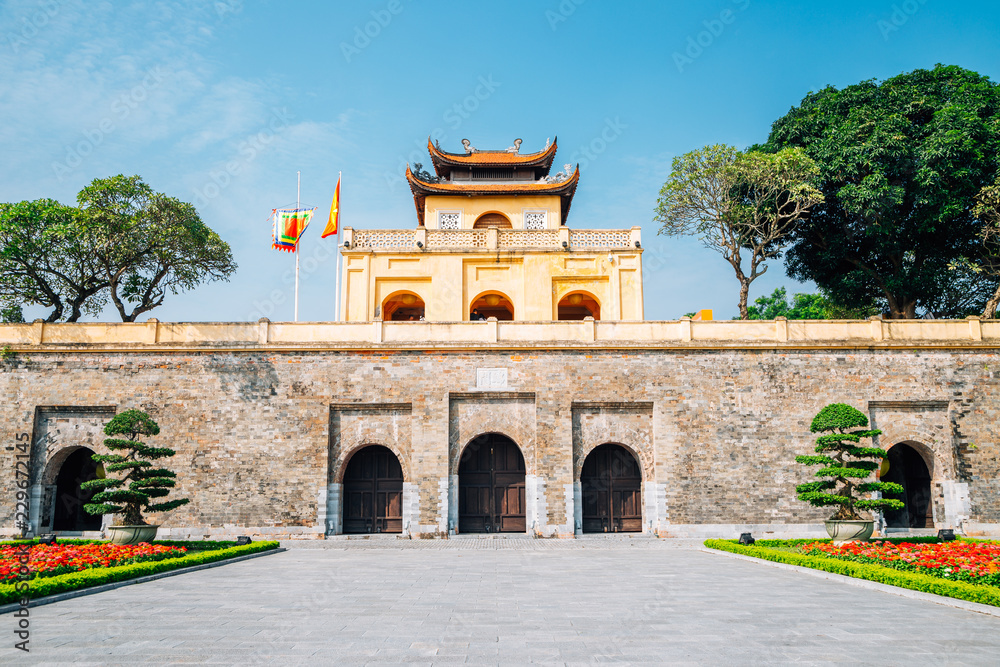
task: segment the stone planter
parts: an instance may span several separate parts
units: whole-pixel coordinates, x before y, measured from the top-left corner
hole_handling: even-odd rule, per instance
[[[854,540],[866,540],[870,538],[874,531],[874,521],[854,520],[840,521],[842,520],[826,520],[825,526],[828,533],[833,540],[835,545]]]
[[[107,528],[111,543],[125,545],[142,543],[154,541],[159,525],[141,525],[139,526],[108,526]]]

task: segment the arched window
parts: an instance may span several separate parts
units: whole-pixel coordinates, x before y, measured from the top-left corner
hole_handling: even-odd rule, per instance
[[[474,222],[474,229],[494,228],[507,229],[512,229],[510,221],[505,215],[495,212],[490,212],[482,215]]]
[[[392,295],[383,302],[382,309],[382,317],[384,321],[417,321],[423,319],[425,312],[425,302],[417,295],[410,292],[400,292]]]
[[[514,318],[514,308],[509,299],[504,294],[497,292],[488,292],[480,295],[473,300],[470,306],[470,320],[482,319],[484,320],[490,317],[495,317],[500,321],[512,321]]]
[[[601,312],[600,305],[596,297],[588,292],[584,291],[575,291],[566,295],[559,301],[557,309],[557,320],[582,320],[589,316],[597,320],[601,320]]]

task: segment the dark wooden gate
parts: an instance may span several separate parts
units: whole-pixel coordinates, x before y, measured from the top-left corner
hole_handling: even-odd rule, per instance
[[[486,434],[475,439],[463,451],[459,467],[459,533],[526,532],[525,491],[525,463],[519,447],[507,437],[496,434]]]
[[[604,444],[594,449],[585,460],[581,476],[583,515],[582,532],[642,532],[641,502],[641,472],[635,457],[622,446],[611,444]]]
[[[344,506],[343,531],[348,534],[371,533],[400,533],[402,529],[402,497],[403,477],[400,463],[391,450],[382,446],[368,446],[355,453],[348,463],[343,482]]]

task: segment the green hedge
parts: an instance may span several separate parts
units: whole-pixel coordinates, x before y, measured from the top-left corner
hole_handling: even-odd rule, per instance
[[[47,578],[28,580],[28,598],[34,599],[56,594],[109,583],[118,582],[169,571],[274,549],[280,545],[276,540],[265,542],[254,542],[248,545],[209,551],[199,551],[182,557],[153,562],[149,562],[106,568],[94,568]],[[0,584],[0,604],[18,602],[24,595],[25,591],[17,591],[18,583],[12,584]]]
[[[704,542],[706,547],[775,562],[790,564],[919,591],[1000,607],[1000,589],[990,586],[982,586],[960,581],[951,581],[923,574],[901,571],[881,566],[775,550],[759,546],[744,546],[733,540],[721,540],[711,539]],[[791,540],[771,542],[785,542],[784,546],[791,546]]]

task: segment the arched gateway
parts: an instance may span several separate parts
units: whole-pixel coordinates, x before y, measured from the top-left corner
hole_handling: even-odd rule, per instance
[[[459,533],[526,532],[525,492],[525,463],[519,447],[511,439],[499,434],[484,434],[471,441],[463,451],[459,465]]]
[[[888,449],[888,470],[880,477],[881,481],[898,483],[904,487],[904,493],[897,497],[906,505],[902,510],[887,511],[883,514],[888,528],[933,528],[933,506],[931,500],[931,475],[925,460],[915,448],[905,443],[899,443]]]
[[[641,471],[634,455],[623,447],[615,444],[604,444],[595,448],[585,459],[581,475],[582,511],[583,519],[582,526],[583,532],[640,532],[642,528],[641,501]]]
[[[92,515],[85,511],[84,505],[90,502],[94,492],[82,489],[81,483],[99,478],[98,465],[92,458],[94,451],[83,446],[74,451],[63,461],[56,479],[53,519],[53,530],[78,532],[83,531],[95,531],[101,529],[102,519],[101,515]]]
[[[355,453],[348,462],[343,481],[344,506],[343,521],[343,531],[350,534],[373,533],[402,533],[402,502],[403,480],[402,468],[394,453],[384,446],[372,445],[363,448]]]

